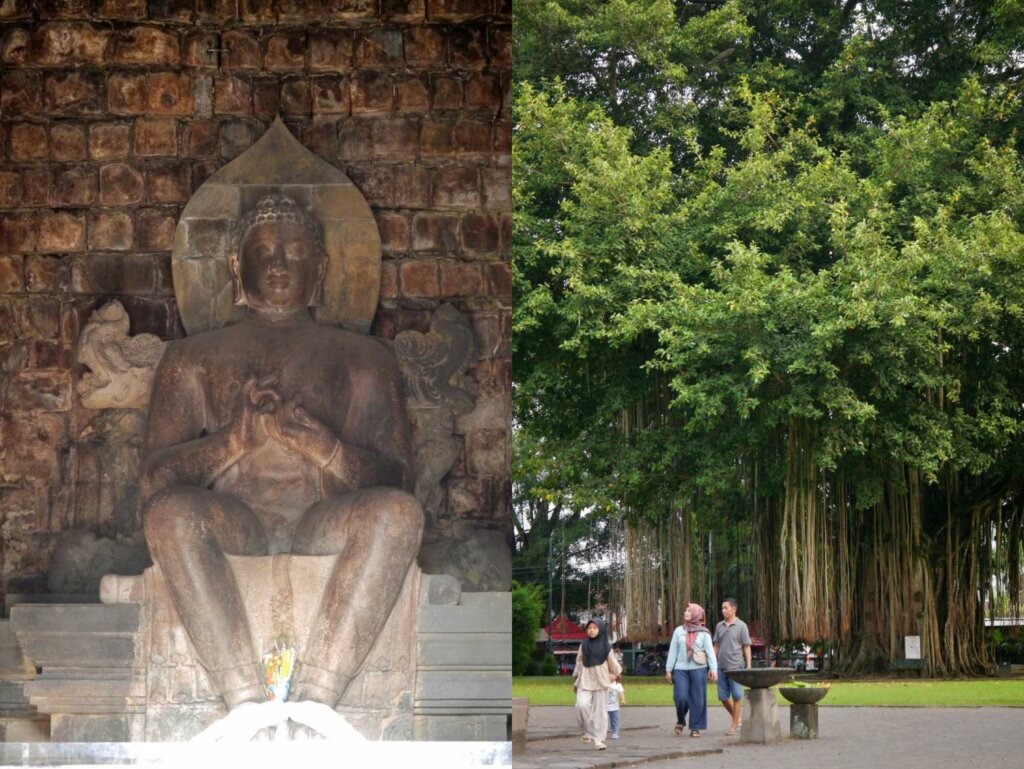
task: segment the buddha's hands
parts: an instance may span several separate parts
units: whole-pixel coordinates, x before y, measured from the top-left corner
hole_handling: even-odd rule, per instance
[[[239,393],[228,427],[231,440],[238,448],[246,453],[263,445],[271,434],[268,425],[273,419],[272,414],[281,407],[282,399],[276,389],[276,376],[261,378],[251,377],[244,383]]]
[[[286,446],[307,457],[321,467],[325,467],[342,448],[341,442],[329,427],[314,417],[296,401],[287,401],[280,405],[273,413],[271,428]]]

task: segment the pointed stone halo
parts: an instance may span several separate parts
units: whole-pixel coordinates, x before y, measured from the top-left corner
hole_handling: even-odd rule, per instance
[[[175,292],[184,328],[189,335],[237,322],[244,310],[233,305],[227,260],[234,223],[264,195],[281,191],[312,211],[322,224],[329,260],[324,287],[324,301],[314,312],[319,322],[340,325],[353,331],[368,332],[380,297],[381,247],[376,221],[366,200],[344,173],[305,148],[278,118],[253,146],[212,175],[193,195],[183,211],[176,230],[172,254],[172,273]]]

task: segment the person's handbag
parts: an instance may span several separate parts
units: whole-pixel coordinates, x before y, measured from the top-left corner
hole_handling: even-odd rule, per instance
[[[706,666],[708,662],[707,655],[704,650],[695,648],[692,654],[692,661],[699,666]]]

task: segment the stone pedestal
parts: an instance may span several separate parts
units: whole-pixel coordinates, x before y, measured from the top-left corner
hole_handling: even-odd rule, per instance
[[[790,704],[790,736],[797,739],[816,739],[818,735],[818,704]]]
[[[767,688],[760,689],[748,689],[746,694],[742,728],[741,733],[741,741],[763,744],[771,744],[781,739],[781,730],[774,690]]]
[[[513,698],[512,723],[512,751],[513,755],[519,755],[525,753],[526,747],[528,724],[529,698]]]

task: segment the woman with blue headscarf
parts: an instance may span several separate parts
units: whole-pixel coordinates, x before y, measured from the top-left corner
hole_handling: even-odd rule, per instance
[[[597,750],[604,750],[608,725],[607,706],[607,697],[609,685],[621,675],[622,669],[615,657],[603,620],[591,619],[586,626],[587,638],[580,644],[574,672],[576,700],[575,708],[582,735],[581,740],[586,743],[593,742]]]

